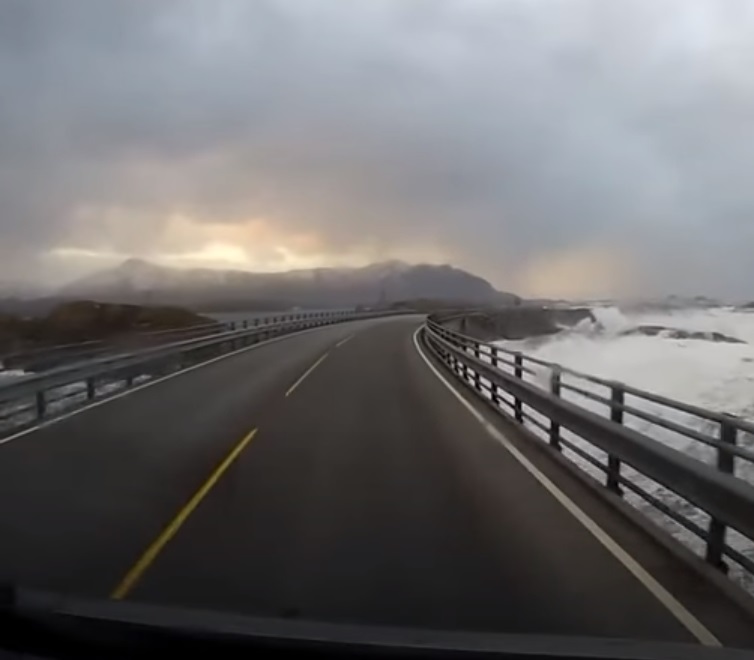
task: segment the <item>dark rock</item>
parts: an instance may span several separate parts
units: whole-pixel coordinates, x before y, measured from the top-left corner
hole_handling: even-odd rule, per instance
[[[657,325],[642,325],[624,331],[620,333],[623,336],[643,335],[644,336],[660,336],[664,338],[675,339],[688,339],[709,341],[719,343],[728,343],[745,344],[746,342],[740,339],[728,336],[718,332],[689,331]]]
[[[590,309],[584,308],[555,308],[526,305],[520,305],[501,309],[470,312],[462,316],[447,321],[448,327],[473,337],[484,340],[501,339],[517,340],[532,337],[551,335],[562,331],[564,327],[572,327],[586,320],[596,324],[596,320]]]

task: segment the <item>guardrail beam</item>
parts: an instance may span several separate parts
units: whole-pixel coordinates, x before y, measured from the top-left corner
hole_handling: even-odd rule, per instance
[[[0,409],[0,416],[5,424],[10,418],[35,409],[37,420],[47,416],[50,404],[58,400],[48,396],[49,391],[74,383],[85,383],[87,399],[97,398],[96,380],[125,380],[127,388],[132,386],[134,377],[141,374],[154,376],[196,363],[215,355],[233,351],[269,338],[298,331],[310,327],[321,326],[339,321],[346,321],[385,316],[396,316],[407,312],[382,311],[378,312],[354,312],[343,314],[337,319],[330,313],[304,314],[295,315],[307,319],[299,322],[289,315],[288,320],[260,325],[260,318],[253,319],[254,328],[249,327],[188,339],[166,345],[151,346],[134,353],[98,357],[83,363],[65,365],[42,373],[28,375],[0,385],[0,407],[22,400],[27,401],[26,406],[20,406],[9,415]],[[28,403],[29,399],[34,401],[33,406]]]
[[[514,357],[512,374],[500,368],[499,348],[488,344],[492,358],[489,363],[481,359],[481,342],[442,327],[430,318],[425,325],[424,340],[434,354],[477,393],[476,383],[481,378],[491,381],[493,393],[506,392],[513,397],[513,419],[522,425],[526,420],[543,430],[553,447],[564,445],[606,472],[608,490],[621,494],[621,485],[641,494],[645,500],[699,536],[706,543],[706,560],[721,570],[728,570],[723,557],[733,558],[747,570],[754,571],[754,563],[726,544],[726,529],[732,527],[754,542],[754,486],[735,477],[735,458],[752,460],[752,454],[736,444],[738,431],[751,432],[751,425],[732,416],[709,411],[708,419],[720,422],[719,439],[702,439],[708,444],[717,447],[717,465],[712,467],[624,425],[624,412],[628,410],[651,422],[653,416],[636,408],[629,409],[624,402],[626,393],[642,398],[642,391],[621,384],[590,377],[571,370],[562,369],[569,374],[610,388],[610,399],[582,392],[609,406],[610,413],[608,419],[560,397],[562,387],[577,391],[581,389],[561,382],[561,367],[538,360],[529,360],[539,367],[551,368],[549,391],[523,379],[524,373],[537,373],[525,365],[527,358],[518,352],[504,351]],[[623,463],[675,493],[711,516],[708,530],[703,530],[627,480],[620,472]],[[567,429],[581,439],[607,453],[606,465],[572,443],[561,438],[561,429]],[[645,400],[704,417],[701,410],[648,393]],[[549,419],[549,427],[523,412],[523,404]],[[493,396],[492,402],[501,414],[509,415],[499,404],[500,397]],[[671,425],[658,417],[657,425],[667,427]],[[689,436],[698,440],[699,432],[688,430]],[[684,431],[679,425],[673,424],[674,432]]]

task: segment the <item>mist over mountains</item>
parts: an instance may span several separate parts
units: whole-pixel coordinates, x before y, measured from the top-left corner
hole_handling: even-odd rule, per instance
[[[381,262],[358,268],[322,268],[273,273],[258,273],[234,270],[192,269],[186,270],[167,267],[136,259],[130,259],[116,267],[98,272],[73,282],[58,291],[59,297],[141,304],[168,304],[208,310],[228,310],[261,307],[270,309],[294,306],[342,306],[387,304],[406,300],[425,299],[489,305],[510,304],[518,299],[512,294],[498,291],[485,279],[449,265],[413,265],[398,261]]]

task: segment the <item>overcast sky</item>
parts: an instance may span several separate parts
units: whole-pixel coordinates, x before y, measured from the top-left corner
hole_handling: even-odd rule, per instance
[[[326,265],[357,265],[386,258],[453,263],[485,276],[501,288],[532,295],[615,295],[701,293],[754,299],[754,1],[686,0],[290,0],[0,0],[0,280],[55,283],[134,255],[168,264],[270,270]]]

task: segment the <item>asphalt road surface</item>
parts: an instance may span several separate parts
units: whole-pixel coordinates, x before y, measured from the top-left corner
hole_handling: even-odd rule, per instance
[[[754,646],[754,624],[735,605],[664,552],[543,453],[503,426],[506,437],[675,598],[669,605],[631,572],[474,417],[432,371],[413,342],[418,316],[344,323],[288,337],[133,392],[0,446],[0,577],[25,585],[90,596],[119,598],[262,615],[423,628],[698,641],[683,612],[727,645]]]

